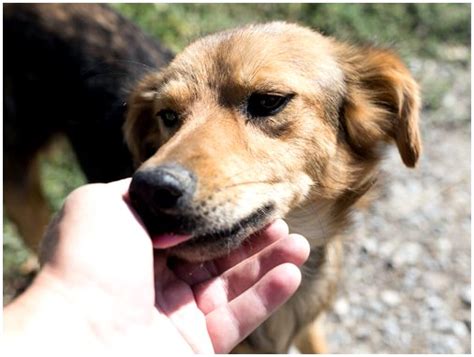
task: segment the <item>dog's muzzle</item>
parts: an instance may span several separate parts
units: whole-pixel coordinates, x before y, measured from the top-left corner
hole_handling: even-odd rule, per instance
[[[194,193],[196,189],[196,179],[192,172],[178,164],[166,164],[152,168],[139,170],[133,175],[129,190],[130,200],[132,205],[143,221],[150,234],[162,233],[156,231],[155,227],[157,220],[161,221],[161,227],[168,226],[167,229],[174,230],[178,229],[181,230],[187,228],[173,223],[179,220],[185,213],[192,201]]]

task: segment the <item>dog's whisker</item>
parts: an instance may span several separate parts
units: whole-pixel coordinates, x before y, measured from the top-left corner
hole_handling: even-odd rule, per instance
[[[227,189],[244,186],[248,185],[265,184],[269,184],[271,185],[275,183],[274,181],[266,180],[256,180],[258,181],[253,181],[241,182],[223,186],[218,188],[215,192],[220,192]],[[282,183],[285,181],[280,181],[277,183]]]

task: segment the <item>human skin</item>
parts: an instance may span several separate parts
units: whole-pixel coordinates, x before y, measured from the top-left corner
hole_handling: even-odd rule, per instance
[[[245,244],[225,257],[199,264],[170,262],[164,250],[154,250],[149,236],[128,202],[128,187],[131,180],[127,179],[112,183],[87,185],[74,191],[66,200],[61,212],[51,223],[42,245],[42,267],[31,287],[4,309],[4,348],[16,354],[29,351],[37,353],[104,353],[152,355],[163,353],[227,353],[249,334],[296,291],[301,279],[299,268],[309,255],[309,245],[303,236],[288,233],[288,227],[282,220],[278,220],[247,240],[251,244]]]

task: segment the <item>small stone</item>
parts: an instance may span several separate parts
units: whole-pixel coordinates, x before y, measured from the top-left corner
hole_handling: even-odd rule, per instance
[[[459,295],[460,298],[464,305],[465,305],[468,307],[472,306],[471,305],[471,289],[470,285],[466,285],[461,291]]]
[[[469,333],[466,326],[463,322],[459,321],[454,321],[452,324],[452,330],[455,335],[459,337],[463,337],[467,335]]]
[[[402,332],[400,336],[400,340],[403,345],[408,346],[409,346],[412,340],[412,337],[410,333],[408,332]]]
[[[401,299],[398,293],[392,290],[384,290],[381,294],[381,298],[383,302],[387,305],[391,307],[395,306],[399,304]]]
[[[389,319],[389,320],[384,321],[383,326],[383,331],[385,335],[391,337],[395,337],[399,335],[400,333],[400,328],[397,322],[393,319]]]
[[[471,330],[471,321],[469,317],[468,319],[464,319],[463,322],[465,324],[466,328],[469,332],[470,334]]]
[[[377,243],[375,239],[366,239],[363,244],[363,249],[369,254],[376,254],[377,252],[378,247]]]
[[[434,328],[438,331],[445,334],[453,332],[452,331],[452,327],[453,325],[451,320],[444,318],[441,318],[437,319],[434,325]]]
[[[297,346],[291,345],[288,351],[288,354],[301,354],[301,352],[295,347]]]
[[[450,354],[454,353],[456,354],[461,353],[465,353],[457,337],[448,335],[449,336],[440,336],[435,334],[435,335],[427,337],[430,344],[431,353],[442,354]]]
[[[466,326],[463,322],[455,320],[452,320],[448,318],[440,318],[435,321],[434,328],[438,331],[444,334],[453,334],[459,337],[464,337],[468,335],[468,330]]]
[[[436,244],[438,251],[444,255],[449,255],[452,249],[452,244],[450,240],[446,238],[441,238],[436,241]]]
[[[368,307],[370,310],[378,314],[379,314],[383,313],[385,309],[384,305],[377,300],[376,300],[369,302]]]
[[[406,269],[402,282],[405,288],[410,289],[408,290],[414,291],[417,287],[421,286],[419,282],[421,274],[419,269],[415,267],[411,267],[407,269]],[[423,290],[423,295],[427,294],[426,293],[424,289]]]
[[[417,243],[413,242],[409,242],[401,245],[394,253],[392,258],[392,262],[395,267],[400,267],[406,265],[412,265],[418,262],[423,251],[421,246]]]
[[[359,325],[356,330],[355,333],[355,337],[359,340],[367,340],[371,335],[371,328],[365,325]]]
[[[345,298],[339,298],[334,305],[334,311],[337,315],[341,317],[347,315],[347,314],[349,311],[349,304]]]
[[[389,241],[385,241],[380,245],[378,249],[381,256],[384,257],[388,258],[392,256],[395,249],[395,242]]]
[[[349,295],[349,299],[351,304],[356,305],[361,304],[364,299],[360,295],[356,293],[351,293],[353,294]]]
[[[424,288],[420,287],[415,287],[417,288],[414,288],[411,294],[411,298],[412,297],[417,300],[424,300],[426,296],[426,292]]]
[[[452,280],[447,273],[443,272],[434,272],[428,271],[422,276],[423,281],[422,285],[436,291],[443,291],[448,288],[449,288],[452,283]]]
[[[348,345],[352,342],[351,335],[346,332],[345,330],[339,329],[340,330],[335,330],[332,334],[328,336],[328,341],[329,347],[334,346],[341,346]]]
[[[458,354],[466,352],[464,351],[460,342],[456,337],[452,336],[446,336],[445,340],[445,344],[448,349],[445,353],[449,353]]]
[[[426,298],[426,303],[428,307],[432,310],[437,310],[444,309],[444,304],[443,300],[436,295],[431,295]]]

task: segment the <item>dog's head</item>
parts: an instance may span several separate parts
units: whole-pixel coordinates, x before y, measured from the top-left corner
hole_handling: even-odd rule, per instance
[[[206,37],[190,45],[163,72],[150,74],[144,78],[131,95],[125,130],[126,139],[138,166],[130,187],[130,198],[152,236],[166,233],[192,234],[193,238],[171,249],[172,253],[189,260],[204,260],[224,254],[239,245],[246,236],[308,201],[330,201],[335,212],[349,206],[363,194],[373,180],[372,173],[385,142],[395,141],[406,166],[415,166],[420,152],[418,125],[419,99],[417,85],[401,61],[392,52],[371,48],[355,48],[296,25],[278,22],[262,25],[250,26]]]

